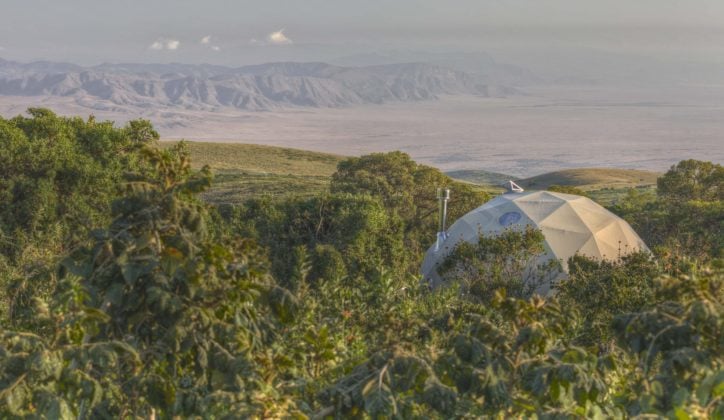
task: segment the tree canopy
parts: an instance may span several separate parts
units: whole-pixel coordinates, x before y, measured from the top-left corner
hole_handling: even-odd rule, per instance
[[[657,197],[630,194],[613,208],[638,227],[656,253],[631,255],[616,261],[595,261],[579,255],[568,260],[569,276],[548,299],[534,294],[528,267],[542,253],[542,232],[532,228],[479,239],[456,249],[443,268],[449,284],[433,293],[420,283],[418,269],[423,250],[435,240],[436,187],[452,187],[451,218],[475,209],[488,195],[396,152],[351,158],[341,163],[328,191],[311,197],[253,198],[237,206],[215,208],[198,195],[214,181],[208,168],[193,171],[185,145],[158,150],[152,125],[140,120],[119,128],[108,122],[58,117],[48,110],[32,109],[29,116],[0,121],[0,195],[6,204],[0,207],[0,296],[5,310],[0,319],[0,418],[530,418],[724,417],[724,274],[721,259],[721,166],[685,160],[661,178]]]

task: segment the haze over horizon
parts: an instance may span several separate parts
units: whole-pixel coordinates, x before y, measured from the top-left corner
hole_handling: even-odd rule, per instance
[[[541,51],[602,51],[656,58],[720,63],[724,61],[724,2],[713,0],[678,1],[674,0],[654,0],[591,2],[568,0],[528,0],[492,1],[459,0],[451,3],[428,0],[399,0],[392,3],[379,0],[360,2],[314,0],[308,1],[174,1],[170,0],[107,2],[76,0],[62,2],[46,0],[5,0],[0,18],[0,57],[19,61],[52,60],[91,65],[107,62],[172,62],[221,64],[234,66],[276,61],[330,61],[347,55],[390,50],[461,51],[488,51],[501,58],[531,65],[535,60],[524,63],[526,56]]]
[[[45,106],[65,115],[95,115],[121,122],[140,117],[151,120],[164,137],[249,142],[355,154],[397,149],[411,153],[416,159],[450,169],[479,167],[523,174],[567,167],[601,165],[660,170],[685,157],[724,161],[721,143],[724,109],[724,0],[650,0],[593,2],[570,0],[461,0],[448,3],[430,0],[310,1],[130,0],[124,2],[25,0],[5,0],[0,18],[0,58],[14,62],[0,62],[0,116],[14,116],[31,106]],[[46,63],[17,65],[40,60],[78,64],[82,67]],[[280,62],[327,63],[331,65],[297,64],[246,66]],[[225,66],[194,68],[167,63]]]

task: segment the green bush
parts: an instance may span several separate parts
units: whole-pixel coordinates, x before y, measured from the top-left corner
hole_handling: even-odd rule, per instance
[[[704,261],[724,257],[724,200],[724,167],[710,162],[687,160],[675,165],[657,181],[658,186],[656,199],[652,200],[634,191],[630,192],[623,202],[617,204],[612,210],[626,219],[656,254],[661,258],[666,270],[675,273],[685,269],[691,259]]]
[[[370,274],[379,266],[394,267],[400,275],[407,267],[408,254],[404,246],[401,222],[394,214],[388,214],[378,199],[365,195],[336,194],[310,198],[295,198],[281,201],[261,200],[251,200],[232,223],[238,223],[240,231],[257,239],[260,244],[268,248],[274,276],[283,284],[288,285],[298,258],[290,250],[302,245],[313,251],[319,245],[333,247],[341,257],[349,278],[353,280]],[[323,262],[317,260],[318,265]]]
[[[557,296],[563,305],[577,309],[582,317],[581,329],[578,333],[578,342],[585,345],[597,345],[604,349],[609,345],[612,337],[610,330],[611,323],[614,317],[624,313],[648,308],[656,305],[654,281],[661,272],[649,252],[637,252],[623,257],[616,261],[600,261],[577,255],[568,260],[569,277],[555,286]]]
[[[455,220],[491,198],[487,193],[476,190],[470,185],[454,181],[437,169],[414,162],[407,154],[400,152],[389,153],[375,153],[357,158],[350,158],[339,163],[337,172],[332,177],[331,189],[333,193],[367,194],[380,199],[387,213],[398,216],[403,224],[405,244],[411,257],[411,267],[417,268],[422,254],[430,245],[437,229],[438,209],[437,188],[451,188],[451,197],[448,208],[448,216],[450,220]]]
[[[498,235],[486,236],[480,233],[477,243],[459,242],[438,268],[438,272],[446,284],[455,283],[460,285],[464,293],[470,298],[483,303],[490,302],[497,291],[503,289],[507,296],[524,299],[530,298],[541,286],[550,287],[551,283],[561,272],[560,262],[554,259],[542,262],[539,260],[545,256],[544,237],[541,231],[528,226],[522,231],[508,229]]]
[[[0,257],[5,267],[0,272],[1,297],[4,304],[0,319],[8,319],[13,322],[32,322],[32,311],[25,310],[35,296],[48,296],[56,280],[53,268],[59,256],[87,242],[89,230],[110,220],[110,203],[119,196],[118,186],[125,172],[139,169],[143,161],[138,152],[141,146],[155,142],[158,135],[146,120],[133,121],[123,128],[115,128],[112,122],[98,122],[92,117],[87,119],[59,117],[47,109],[33,108],[27,111],[31,117],[0,118],[0,203]]]

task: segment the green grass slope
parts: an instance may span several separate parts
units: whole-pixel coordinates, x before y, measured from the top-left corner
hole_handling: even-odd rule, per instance
[[[661,175],[655,172],[626,169],[598,168],[581,168],[556,171],[521,180],[517,182],[521,187],[526,188],[540,190],[546,189],[553,185],[577,187],[585,191],[589,191],[605,189],[617,189],[655,186],[657,177]]]
[[[454,179],[480,185],[485,185],[497,187],[504,185],[507,181],[516,179],[516,177],[500,173],[481,170],[458,170],[454,171],[446,172],[447,175]]]
[[[193,167],[200,168],[207,164],[215,174],[211,190],[204,194],[204,198],[213,204],[230,203],[237,203],[252,197],[266,194],[274,196],[295,195],[313,195],[324,191],[329,188],[330,177],[336,170],[337,163],[345,157],[336,155],[287,148],[237,143],[186,142],[190,151]],[[176,141],[161,141],[160,146],[166,148],[175,145]]]
[[[243,171],[249,173],[312,176],[329,176],[335,172],[337,164],[344,158],[343,156],[279,147],[237,143],[190,142],[186,141],[191,155],[193,167],[199,168],[208,164],[214,171]],[[174,141],[160,141],[161,147],[170,147],[179,142]]]
[[[316,195],[329,189],[330,178],[344,156],[287,148],[238,143],[186,142],[190,152],[193,166],[198,169],[207,164],[215,175],[211,190],[204,194],[204,198],[213,204],[230,203],[240,203],[246,199],[262,195],[278,197],[289,195]],[[649,190],[654,189],[658,173],[638,170],[599,168],[582,168],[552,172],[517,181],[523,188],[534,190],[544,190],[553,185],[572,186],[588,192],[597,201],[608,204],[614,202],[630,188]],[[490,193],[500,193],[504,184],[514,176],[481,170],[460,170],[446,173],[453,179],[475,185]],[[165,148],[173,146],[177,141],[161,141],[160,146]]]

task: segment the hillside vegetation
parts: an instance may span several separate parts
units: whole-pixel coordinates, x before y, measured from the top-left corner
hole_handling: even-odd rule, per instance
[[[631,254],[614,261],[598,261],[578,255],[568,260],[569,278],[554,285],[555,296],[538,297],[523,283],[537,268],[524,264],[544,256],[543,234],[532,228],[479,239],[472,260],[457,252],[454,271],[466,278],[434,292],[419,282],[421,256],[434,239],[437,217],[436,187],[453,189],[448,214],[455,220],[492,196],[415,161],[401,151],[341,159],[320,193],[250,196],[219,207],[201,199],[212,183],[211,169],[194,164],[187,144],[158,147],[158,134],[147,121],[137,120],[120,127],[93,119],[63,118],[46,109],[31,109],[28,117],[0,118],[0,353],[0,418],[86,419],[105,418],[396,419],[419,418],[724,418],[724,233],[724,167],[710,162],[683,160],[657,179],[656,194],[643,195],[633,188],[612,210],[631,223],[654,252]],[[223,157],[208,153],[207,162],[222,165]]]
[[[657,179],[661,174],[655,172],[627,169],[601,168],[580,168],[562,170],[543,174],[521,180],[517,182],[521,187],[533,189],[546,189],[552,186],[571,186],[587,191],[597,190],[655,186]]]
[[[293,195],[315,195],[328,190],[331,175],[336,171],[338,163],[346,158],[342,156],[288,148],[241,143],[185,142],[191,157],[193,167],[199,169],[207,164],[215,175],[211,189],[202,195],[210,202],[217,204],[237,204],[247,199],[262,195],[278,197]],[[630,188],[637,188],[646,193],[652,193],[658,174],[649,171],[597,168],[584,168],[557,171],[540,175],[519,181],[520,185],[530,189],[546,189],[557,186],[574,187],[588,193],[591,197],[604,204],[613,204],[623,197]],[[480,190],[495,194],[503,192],[507,181],[516,179],[510,175],[480,170],[460,170],[445,173],[453,179],[473,185]],[[162,141],[158,144],[163,148],[172,148],[178,141]]]
[[[551,172],[516,181],[521,187],[531,190],[552,190],[572,194],[585,195],[604,205],[614,205],[624,198],[630,189],[635,188],[642,194],[652,197],[655,195],[656,181],[659,174],[653,172],[627,169],[595,168],[580,168]],[[478,170],[465,170],[448,172],[452,178],[479,185],[488,191],[494,193],[504,192],[509,180],[516,180],[515,176]]]
[[[283,175],[314,176],[331,176],[336,170],[337,164],[345,157],[337,155],[307,151],[296,149],[241,143],[187,142],[186,143],[192,162],[192,166],[197,169],[207,165],[214,171],[242,171],[248,173]],[[159,146],[166,149],[171,148],[179,142],[173,141],[160,141]]]
[[[238,143],[185,142],[191,158],[192,166],[197,169],[207,165],[215,176],[211,188],[203,195],[209,202],[217,204],[237,204],[247,199],[262,195],[267,195],[277,197],[289,195],[315,195],[328,190],[331,176],[336,170],[337,164],[345,158],[337,155],[313,152],[287,148]],[[163,141],[158,143],[162,149],[170,149],[179,143],[175,141]]]
[[[314,196],[328,191],[332,175],[336,172],[338,164],[346,158],[338,155],[288,148],[240,143],[192,142],[185,141],[186,147],[190,155],[193,168],[198,169],[208,165],[214,175],[211,188],[202,195],[204,199],[213,204],[239,204],[248,199],[263,196],[279,197],[292,196]],[[479,173],[472,179],[447,174],[452,178],[465,183],[469,183],[471,188],[478,191],[496,193],[504,190],[492,182],[484,182]],[[169,149],[180,143],[177,141],[160,141],[159,147]],[[503,176],[498,174],[488,173],[492,176]]]

